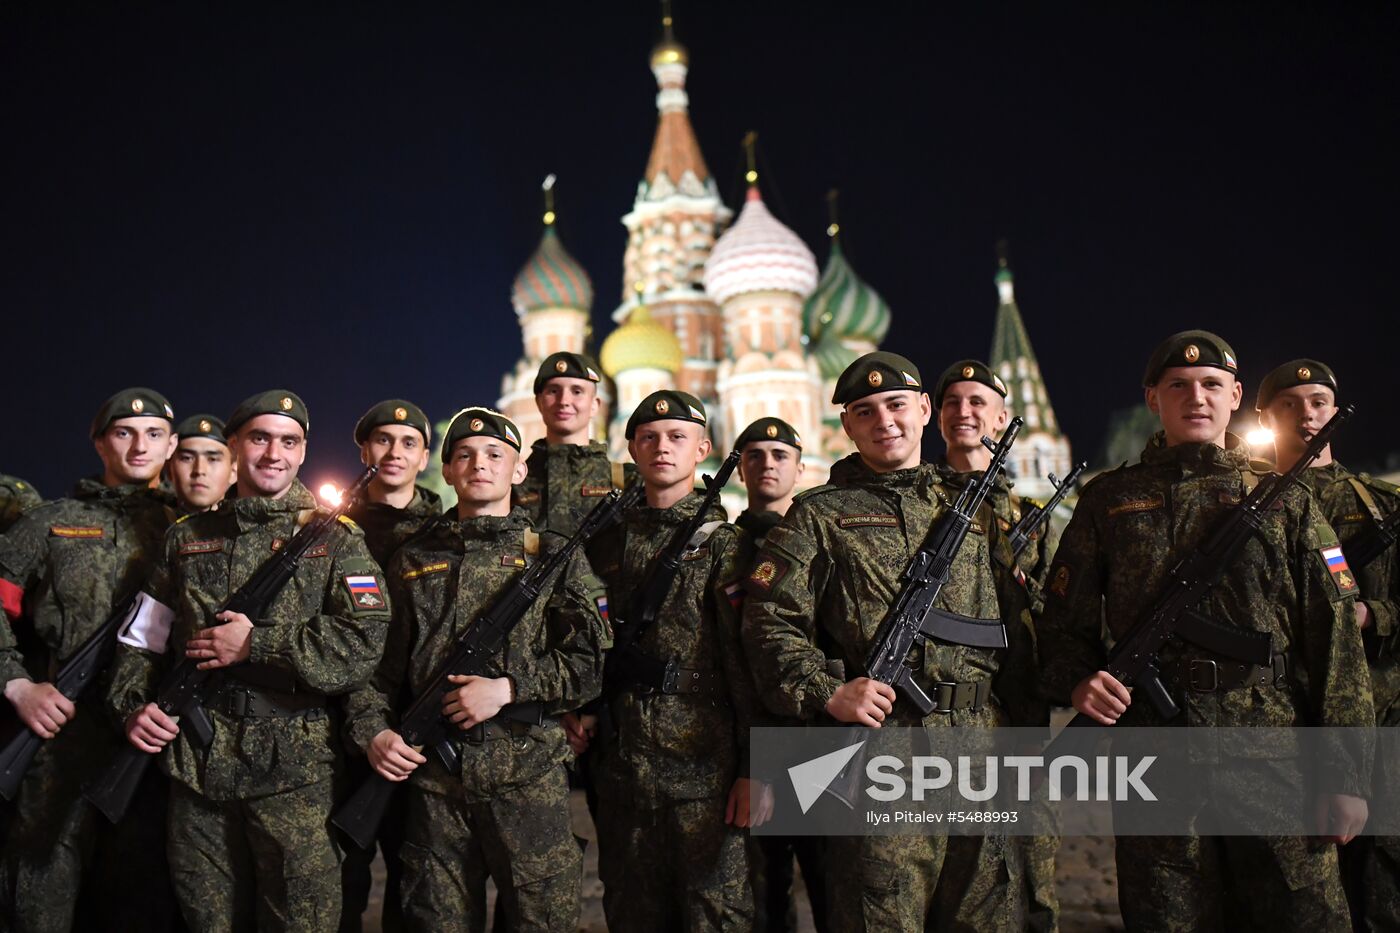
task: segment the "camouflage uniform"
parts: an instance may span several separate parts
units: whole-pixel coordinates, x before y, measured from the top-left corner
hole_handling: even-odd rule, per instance
[[[485,885],[488,875],[495,881],[510,929],[573,931],[578,921],[582,858],[571,831],[564,764],[571,753],[557,716],[596,696],[601,683],[602,653],[610,637],[599,610],[607,605],[603,586],[579,553],[512,631],[505,652],[491,659],[485,676],[509,676],[514,689],[513,707],[523,713],[528,703],[539,706],[531,723],[504,714],[459,736],[462,774],[449,774],[434,755],[414,772],[408,786],[402,849],[404,918],[409,929],[486,929]],[[413,696],[420,694],[476,617],[491,606],[539,547],[523,510],[514,509],[508,517],[446,518],[402,548],[388,568],[395,613],[384,658],[370,687],[351,697],[351,734],[362,749],[396,721],[397,700],[405,683]],[[550,534],[543,543],[557,546],[560,539]]]
[[[101,690],[90,690],[76,704],[76,715],[38,753],[17,795],[0,876],[0,924],[23,930],[67,930],[72,926],[80,889],[97,875],[101,893],[119,892],[123,899],[98,905],[109,924],[122,918],[162,926],[161,905],[173,906],[163,861],[124,859],[121,849],[149,842],[144,851],[159,851],[161,819],[150,820],[150,795],[160,796],[158,785],[149,789],[120,827],[110,828],[81,797],[81,783],[111,759],[123,740],[103,708]],[[0,539],[0,596],[11,619],[23,608],[47,657],[21,658],[10,626],[0,623],[0,684],[20,677],[45,682],[94,633],[120,601],[136,593],[159,554],[162,537],[174,514],[172,497],[141,485],[109,487],[92,478],[79,483],[72,498],[58,500],[28,511]]]
[[[161,767],[173,780],[170,814],[169,855],[177,894],[188,925],[202,931],[244,929],[336,930],[340,909],[338,853],[327,826],[340,751],[329,715],[327,698],[357,689],[367,682],[382,652],[389,614],[383,581],[357,526],[344,518],[326,543],[306,552],[293,578],[272,601],[266,618],[254,620],[249,661],[220,671],[205,692],[205,705],[215,725],[212,745],[201,749],[183,730],[161,755]],[[145,593],[169,625],[168,651],[158,654],[124,644],[119,648],[109,700],[123,721],[153,698],[163,669],[183,656],[184,644],[197,630],[215,624],[216,611],[314,512],[316,501],[298,480],[281,499],[254,497],[226,500],[219,509],[187,517],[171,528]]]
[[[1376,726],[1400,726],[1400,549],[1394,546],[1363,568],[1354,568],[1361,598],[1371,610],[1373,622],[1362,634],[1370,666]],[[1370,930],[1392,929],[1400,915],[1400,838],[1392,836],[1360,836],[1338,851],[1358,929]],[[1363,474],[1354,474],[1336,462],[1308,470],[1303,476],[1343,545],[1372,530],[1377,521],[1400,509],[1400,488]],[[1377,770],[1372,779],[1376,786],[1400,786],[1400,775]]]
[[[375,561],[383,568],[387,568],[393,555],[404,542],[442,512],[442,501],[436,492],[416,484],[414,496],[405,507],[399,508],[383,503],[360,501],[347,513],[363,531],[366,545]]]
[[[595,775],[599,797],[600,876],[605,886],[604,906],[609,928],[617,933],[680,929],[749,930],[753,923],[744,830],[725,824],[726,801],[736,778],[747,776],[747,747],[753,688],[743,659],[739,633],[741,535],[717,507],[710,516],[718,522],[705,542],[687,553],[656,622],[635,646],[652,658],[674,660],[682,675],[704,685],[694,694],[666,694],[639,686],[626,687],[606,700],[605,725],[598,738]],[[694,515],[702,500],[693,493],[665,510],[642,505],[628,512],[622,524],[599,536],[590,550],[591,561],[608,586],[610,602],[619,612],[647,577],[654,558],[678,527]]]
[[[535,442],[527,459],[528,477],[512,489],[512,504],[524,509],[536,529],[570,535],[597,501],[615,488],[624,488],[636,475],[636,466],[609,461],[607,454],[607,445],[597,440],[584,445],[550,444],[542,439]]]
[[[1102,668],[1107,658],[1100,625],[1120,638],[1156,598],[1174,564],[1199,544],[1257,480],[1240,439],[1228,436],[1226,448],[1196,443],[1168,446],[1161,432],[1148,443],[1140,463],[1105,473],[1085,487],[1056,554],[1039,629],[1046,689],[1063,704],[1080,681]],[[1310,495],[1297,488],[1287,491],[1272,520],[1248,544],[1201,607],[1217,623],[1270,633],[1276,653],[1274,686],[1202,691],[1188,689],[1182,673],[1193,660],[1215,660],[1208,652],[1188,647],[1168,648],[1162,658],[1167,683],[1185,712],[1174,721],[1191,727],[1323,725],[1364,726],[1374,720],[1360,639],[1354,627],[1351,580],[1329,572],[1321,550],[1336,544],[1335,535]],[[1190,930],[1213,928],[1229,920],[1252,929],[1346,929],[1347,919],[1334,846],[1319,847],[1300,837],[1157,837],[1118,837],[1119,903],[1128,928]],[[1352,761],[1326,776],[1323,792],[1365,796],[1365,761]],[[1139,696],[1119,721],[1124,726],[1164,725],[1154,706]],[[1180,788],[1193,799],[1200,788]]]
[[[42,498],[31,484],[12,476],[0,474],[0,533],[15,523],[23,512],[42,503]]]
[[[826,719],[826,705],[842,681],[831,674],[824,645],[849,672],[861,670],[876,629],[899,591],[901,574],[932,525],[956,496],[931,464],[880,474],[872,472],[856,453],[837,464],[832,473],[835,483],[799,494],[781,525],[771,531],[746,582],[749,594],[744,623],[745,646],[763,697],[772,712],[817,721]],[[968,852],[965,862],[999,866],[998,872],[961,872],[956,890],[944,871],[947,836],[884,836],[829,838],[827,863],[848,869],[828,874],[828,895],[840,930],[884,929],[918,931],[966,922],[982,929],[1011,929],[1019,922],[1016,887],[998,839],[972,840],[993,850]],[[915,649],[913,666],[922,681],[989,685],[963,688],[986,696],[980,707],[932,713],[924,719],[900,696],[885,724],[929,728],[1044,724],[1045,710],[1034,689],[1035,663],[1024,590],[1009,574],[993,573],[993,554],[1009,563],[1008,545],[985,509],[958,554],[952,577],[938,599],[941,608],[978,618],[1003,618],[1010,648],[1001,651],[941,643]],[[938,915],[931,915],[939,882]]]

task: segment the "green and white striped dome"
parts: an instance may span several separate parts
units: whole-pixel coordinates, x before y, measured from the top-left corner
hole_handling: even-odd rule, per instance
[[[833,331],[828,331],[814,343],[810,345],[809,353],[817,360],[819,371],[823,379],[836,379],[860,356],[860,352],[843,344],[840,338]]]
[[[887,334],[891,321],[890,307],[875,290],[856,275],[842,253],[838,239],[833,238],[830,257],[816,289],[804,305],[803,318],[804,333],[813,344],[839,337],[858,338],[878,345]]]
[[[516,277],[512,291],[512,302],[517,314],[548,308],[570,308],[589,312],[593,299],[593,288],[586,271],[563,247],[553,225],[547,225],[537,249]]]

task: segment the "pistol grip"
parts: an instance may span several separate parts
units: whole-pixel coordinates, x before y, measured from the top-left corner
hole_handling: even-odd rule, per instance
[[[187,728],[192,739],[199,748],[208,748],[212,743],[214,736],[214,724],[206,709],[196,700],[192,700],[181,712],[181,718],[182,728]]]
[[[1165,720],[1171,720],[1180,714],[1180,709],[1163,683],[1156,669],[1149,669],[1139,681],[1139,685],[1146,692],[1149,699],[1161,717]]]
[[[917,683],[914,679],[910,670],[901,663],[899,674],[894,685],[900,693],[918,709],[921,716],[926,716],[934,711],[936,704]]]

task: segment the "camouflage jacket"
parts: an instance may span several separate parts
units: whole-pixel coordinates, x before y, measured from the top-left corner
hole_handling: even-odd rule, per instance
[[[136,594],[161,552],[161,541],[175,514],[174,499],[161,491],[138,485],[107,487],[92,478],[80,481],[72,498],[57,500],[30,510],[0,538],[0,593],[9,617],[17,618],[22,604],[38,638],[49,648],[49,659],[31,659],[28,676],[8,625],[0,625],[0,683],[26,676],[45,681],[106,619],[118,602]]]
[[[233,665],[219,674],[205,696],[237,684],[241,673],[286,684],[273,695],[301,697],[313,705],[316,698],[343,694],[365,685],[382,655],[390,614],[384,581],[357,525],[344,517],[325,543],[306,552],[293,577],[271,603],[264,618],[254,619],[249,666]],[[282,499],[240,498],[224,502],[218,509],[190,516],[173,526],[165,538],[163,554],[144,590],[157,617],[154,626],[169,633],[143,637],[146,649],[120,644],[108,699],[114,713],[123,719],[154,698],[160,675],[183,655],[184,643],[199,629],[218,624],[214,617],[226,600],[313,515],[317,502],[298,480]],[[216,730],[212,745],[202,750],[182,732],[162,753],[163,767],[170,776],[211,800],[239,800],[292,789],[328,778],[335,770],[338,748],[329,716],[316,710],[304,716],[236,717],[212,702],[208,708]]]
[[[840,661],[848,680],[864,669],[872,638],[901,587],[901,575],[934,523],[956,496],[930,464],[883,474],[874,473],[853,453],[832,472],[841,485],[820,486],[799,495],[780,525],[771,531],[745,583],[749,594],[742,627],[748,656],[767,707],[780,715],[819,719],[841,680],[832,673],[827,657]],[[910,652],[911,667],[926,690],[931,683],[991,681],[991,701],[978,712],[930,713],[925,725],[1043,725],[1048,714],[1035,689],[1035,664],[1025,592],[1010,573],[998,572],[992,556],[1000,553],[1002,569],[1012,564],[1008,546],[985,507],[956,557],[952,577],[937,601],[940,608],[977,618],[1000,618],[1005,622],[1009,647],[1003,650],[931,642]],[[920,722],[917,710],[900,696],[890,722],[907,725]]]
[[[1046,688],[1052,698],[1064,703],[1080,680],[1101,669],[1107,657],[1101,628],[1120,638],[1158,598],[1174,565],[1203,542],[1256,479],[1240,439],[1231,436],[1225,449],[1212,444],[1167,445],[1161,432],[1148,443],[1140,463],[1107,472],[1085,487],[1056,553],[1038,630]],[[1272,518],[1249,542],[1199,608],[1215,622],[1270,634],[1274,651],[1287,657],[1287,684],[1278,689],[1257,687],[1212,692],[1176,691],[1184,703],[1184,724],[1230,726],[1369,725],[1373,716],[1361,640],[1354,623],[1352,580],[1329,572],[1324,552],[1336,546],[1336,537],[1315,501],[1301,488],[1288,490]],[[1133,702],[1120,722],[1125,725],[1159,725],[1163,722],[1151,702]],[[1195,648],[1170,646],[1163,653],[1163,664],[1200,653]]]
[[[0,474],[0,533],[16,522],[22,513],[42,503],[42,497],[32,485],[16,477]]]
[[[761,547],[769,531],[782,522],[783,514],[774,511],[745,509],[733,523],[747,534],[750,545],[755,551]],[[745,570],[749,569],[746,563]]]
[[[533,444],[527,460],[528,477],[513,489],[512,504],[525,510],[534,528],[570,536],[597,500],[615,488],[622,488],[636,476],[635,465],[610,462],[606,445],[598,440],[585,445],[560,444],[552,446],[542,439]]]
[[[394,614],[383,659],[369,685],[348,698],[349,730],[354,742],[363,750],[380,731],[395,726],[401,695],[419,696],[480,614],[489,609],[524,568],[563,543],[563,538],[549,533],[536,538],[522,509],[516,508],[507,516],[458,519],[449,515],[399,550],[387,569]],[[505,649],[487,660],[482,676],[511,678],[515,703],[540,702],[551,717],[571,710],[596,697],[601,684],[603,650],[612,643],[602,612],[606,610],[606,592],[580,551],[511,631]],[[515,740],[488,740],[480,744],[463,743],[461,777],[449,775],[433,756],[411,778],[417,785],[443,794],[459,787],[470,797],[481,799],[530,783],[571,757],[562,728],[554,721]]]
[[[442,503],[437,493],[420,485],[415,485],[415,494],[407,506],[399,508],[386,504],[363,501],[356,504],[348,513],[364,532],[365,542],[372,557],[383,569],[387,567],[392,556],[405,541],[442,512]]]
[[[1371,660],[1372,692],[1379,723],[1393,723],[1400,706],[1400,546],[1393,546],[1364,568],[1351,567],[1360,590],[1359,598],[1371,609],[1372,627],[1363,633]],[[1354,474],[1336,462],[1326,466],[1309,469],[1303,479],[1313,491],[1325,516],[1344,546],[1373,529],[1377,522],[1372,506],[1384,519],[1400,507],[1400,488],[1364,474]],[[1358,486],[1365,490],[1367,502]]]
[[[748,731],[753,705],[753,688],[740,643],[742,532],[723,520],[723,511],[716,507],[710,517],[718,523],[703,544],[687,552],[655,624],[642,635],[636,647],[657,660],[673,659],[679,668],[720,672],[725,691],[722,697],[649,694],[630,689],[606,699],[613,732],[599,742],[599,780],[619,781],[642,801],[701,799],[726,794],[736,777],[747,776]],[[614,614],[624,614],[634,589],[645,581],[657,555],[678,527],[696,512],[703,498],[693,493],[666,510],[641,505],[627,512],[623,522],[600,534],[589,550],[590,560],[606,584]]]

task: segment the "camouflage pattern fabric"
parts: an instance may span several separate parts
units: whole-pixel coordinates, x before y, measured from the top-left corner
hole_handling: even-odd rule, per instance
[[[557,716],[594,698],[600,689],[603,651],[611,642],[603,615],[606,593],[581,553],[574,556],[546,595],[536,601],[512,632],[504,650],[488,661],[483,676],[511,678],[515,702],[541,702],[550,717],[543,726],[503,723],[515,734],[461,743],[461,776],[449,774],[434,757],[411,777],[404,830],[402,902],[407,925],[437,929],[447,916],[455,928],[484,929],[485,878],[492,876],[514,929],[571,929],[578,916],[581,855],[570,831],[564,765],[571,755]],[[384,656],[370,685],[348,698],[349,731],[361,749],[395,721],[401,695],[418,695],[469,627],[535,557],[527,545],[528,517],[518,507],[506,517],[442,518],[403,547],[388,567],[395,612]],[[546,551],[563,543],[560,537],[546,534],[540,542]]]
[[[744,643],[764,702],[776,714],[822,722],[827,702],[841,682],[830,673],[825,645],[850,673],[862,670],[871,639],[900,588],[900,575],[931,527],[956,496],[932,464],[876,475],[854,454],[833,468],[833,483],[799,494],[782,523],[770,532],[745,583],[749,593],[744,620]],[[995,650],[953,645],[928,645],[911,652],[912,666],[922,682],[991,682],[990,700],[982,709],[931,714],[923,719],[901,696],[887,724],[941,729],[949,726],[1044,725],[1048,712],[1036,689],[1035,659],[1025,592],[1010,574],[997,572],[994,554],[1009,568],[1009,546],[985,508],[956,558],[953,576],[940,595],[939,606],[975,618],[1002,618],[1006,624],[1009,649]],[[828,897],[836,929],[923,930],[930,917],[947,850],[946,836],[860,837],[829,841],[828,864],[849,867],[829,874]],[[952,899],[944,920],[974,916],[991,929],[1014,922],[1017,899],[1004,858],[998,855]],[[964,859],[982,860],[981,850],[971,850]]]
[[[1363,568],[1354,567],[1361,598],[1372,612],[1372,625],[1364,634],[1370,668],[1376,726],[1389,727],[1400,726],[1400,549],[1394,546]],[[1339,849],[1339,858],[1356,928],[1360,930],[1393,930],[1400,915],[1400,838],[1392,836],[1361,836]],[[1336,462],[1311,469],[1303,476],[1344,546],[1375,527],[1372,504],[1384,518],[1400,507],[1400,488],[1368,476],[1355,474]],[[1372,779],[1375,786],[1400,786],[1400,775],[1378,769]],[[1363,500],[1356,484],[1363,486],[1371,501]]]
[[[1052,698],[1066,704],[1074,686],[1103,666],[1106,654],[1100,625],[1121,638],[1161,590],[1170,568],[1209,534],[1257,477],[1238,438],[1229,436],[1226,449],[1209,443],[1167,446],[1161,433],[1151,439],[1138,464],[1110,471],[1086,486],[1056,553],[1047,588],[1047,605],[1038,627],[1046,688]],[[1275,651],[1286,654],[1289,682],[1272,688],[1201,692],[1170,685],[1185,712],[1174,723],[1191,727],[1320,725],[1365,726],[1374,718],[1362,647],[1353,619],[1354,580],[1329,571],[1323,552],[1337,540],[1315,501],[1301,488],[1287,491],[1274,517],[1247,545],[1200,608],[1217,623],[1270,633]],[[1245,910],[1250,928],[1346,928],[1346,915],[1333,848],[1311,846],[1306,839],[1118,838],[1119,901],[1130,928],[1198,929],[1224,923],[1221,903]],[[1323,777],[1323,792],[1365,796],[1369,766],[1363,755],[1342,761]],[[1119,722],[1124,725],[1151,726],[1164,724],[1151,702],[1133,702]],[[1164,662],[1194,655],[1182,647],[1164,652]]]
[[[442,503],[438,494],[423,486],[415,485],[415,494],[407,506],[399,508],[387,504],[364,501],[359,502],[347,513],[361,528],[371,556],[381,568],[386,567],[393,555],[404,542],[442,512]]]
[[[0,684],[20,677],[43,682],[105,621],[117,602],[136,592],[160,552],[160,543],[173,514],[173,498],[141,485],[106,487],[96,480],[82,480],[71,497],[30,509],[0,539],[0,585],[8,610],[16,610],[22,597],[24,611],[45,656],[21,657],[10,625],[0,621]],[[107,922],[142,919],[158,927],[174,898],[159,858],[142,874],[129,877],[121,863],[108,863],[94,871],[93,852],[119,850],[140,837],[147,820],[163,818],[142,799],[119,827],[109,827],[81,797],[81,781],[111,759],[123,739],[102,704],[102,682],[76,703],[77,715],[51,740],[43,743],[17,796],[0,867],[0,928],[7,922],[26,930],[69,930],[81,887],[97,883],[103,890],[124,883],[128,894],[143,901],[104,905]],[[112,884],[91,876],[112,875]]]
[[[0,532],[3,532],[16,522],[23,512],[40,505],[43,500],[37,490],[30,484],[16,477],[0,473]]]
[[[703,544],[687,553],[656,623],[638,640],[637,648],[656,659],[673,659],[679,668],[718,672],[724,686],[722,694],[666,695],[630,688],[606,699],[604,715],[611,725],[598,737],[594,771],[599,800],[600,875],[605,886],[604,907],[610,929],[619,933],[665,929],[749,930],[753,922],[744,831],[724,823],[726,800],[736,778],[748,775],[747,745],[754,693],[739,638],[741,533],[731,524],[718,524]],[[613,612],[622,614],[634,590],[645,580],[659,550],[700,505],[701,497],[693,493],[666,510],[641,505],[627,512],[623,523],[600,536],[590,550],[590,560],[606,583]],[[724,513],[716,507],[711,517],[721,521]]]
[[[512,504],[525,510],[535,528],[570,536],[597,500],[613,490],[615,465],[608,459],[606,444],[595,440],[586,445],[548,444],[542,438],[533,444],[527,460],[528,474],[526,479],[512,489]],[[637,475],[633,464],[621,465],[624,473],[624,485],[630,483]]]

